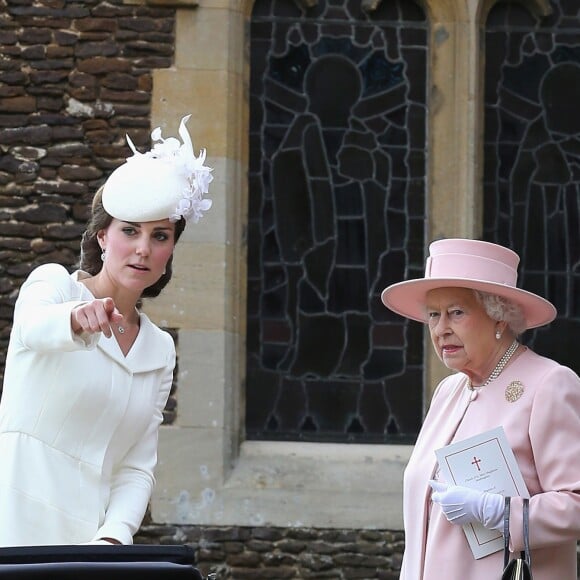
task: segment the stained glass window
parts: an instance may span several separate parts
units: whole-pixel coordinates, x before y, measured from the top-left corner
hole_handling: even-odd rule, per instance
[[[248,237],[246,435],[250,439],[361,442],[413,442],[421,423],[423,401],[422,328],[391,313],[380,302],[380,291],[390,283],[422,275],[424,262],[426,150],[426,94],[428,29],[424,13],[413,1],[399,0],[378,3],[376,10],[363,12],[360,0],[320,0],[309,9],[289,0],[258,0],[254,5],[251,23],[250,148]]]
[[[575,339],[580,335],[580,115],[578,111],[580,100],[580,26],[577,2],[558,0],[551,3],[553,14],[537,22],[520,4],[500,3],[489,14],[486,33],[485,122],[485,238],[512,247],[521,257],[520,285],[525,289],[539,294],[556,304],[559,317],[549,327],[527,332],[524,338],[536,350],[580,372]]]

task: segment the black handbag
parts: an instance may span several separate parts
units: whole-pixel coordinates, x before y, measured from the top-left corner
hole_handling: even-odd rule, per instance
[[[510,534],[509,530],[510,508],[510,497],[505,497],[504,522],[504,569],[500,580],[532,580],[532,569],[530,552],[529,547],[529,500],[524,497],[523,504],[523,521],[524,551],[520,552],[520,557],[510,560],[509,543]]]
[[[63,545],[61,546],[35,546],[0,548],[0,580],[145,580],[204,580],[195,566],[195,551],[189,546],[151,545]]]

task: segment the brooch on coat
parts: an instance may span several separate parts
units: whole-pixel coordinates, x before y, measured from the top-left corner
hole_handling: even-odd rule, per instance
[[[512,403],[517,401],[522,395],[524,391],[524,387],[521,381],[512,381],[505,389],[505,400]]]

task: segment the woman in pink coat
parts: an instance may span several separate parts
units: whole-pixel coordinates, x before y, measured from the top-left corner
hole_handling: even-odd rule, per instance
[[[196,221],[211,203],[203,197],[211,180],[210,169],[203,165],[205,153],[196,158],[183,118],[179,131],[183,144],[174,138],[163,140],[159,128],[153,132],[154,150],[142,154],[133,149],[134,155],[113,172],[93,200],[91,220],[82,241],[81,269],[71,273],[59,264],[45,264],[35,269],[23,284],[17,300],[7,357],[0,411],[0,546],[44,545],[89,543],[130,544],[143,519],[154,483],[158,431],[172,383],[176,355],[173,339],[138,310],[143,297],[156,297],[171,279],[173,249],[188,220]]]
[[[537,354],[519,343],[516,337],[525,330],[547,324],[555,318],[556,311],[552,304],[540,297],[516,287],[518,255],[502,246],[476,240],[449,239],[432,242],[424,278],[395,284],[383,290],[382,301],[388,308],[408,318],[427,323],[434,348],[442,362],[455,372],[438,385],[404,476],[404,519],[406,544],[400,580],[486,580],[500,577],[503,566],[503,550],[478,559],[474,558],[463,529],[466,524],[480,524],[497,534],[503,531],[504,498],[500,494],[477,491],[446,482],[438,469],[435,450],[497,427],[503,427],[530,495],[530,542],[534,580],[577,580],[576,544],[580,532],[580,379],[572,370]],[[518,553],[523,549],[522,497],[513,497],[511,502],[510,551]]]

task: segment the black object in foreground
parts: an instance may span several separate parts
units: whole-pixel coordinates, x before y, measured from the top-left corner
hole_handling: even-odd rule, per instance
[[[133,580],[160,580],[204,580],[195,566],[195,552],[190,546],[150,545],[110,546],[98,545],[65,545],[61,546],[35,546],[0,548],[0,580]]]

